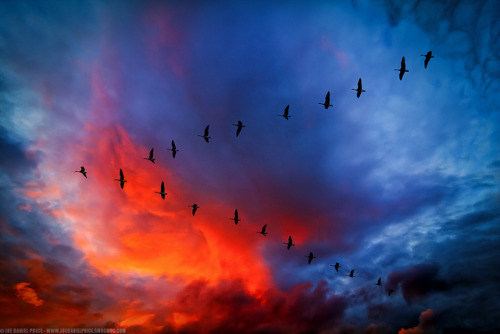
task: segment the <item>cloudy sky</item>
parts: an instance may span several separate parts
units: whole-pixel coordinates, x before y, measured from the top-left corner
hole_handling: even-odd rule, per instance
[[[500,4],[496,1],[117,1],[0,1],[0,327],[121,327],[132,333],[439,333],[446,329],[493,333],[500,315],[500,98]],[[396,71],[404,55],[408,71],[400,81]],[[358,99],[354,90],[360,77],[365,91]],[[126,181],[123,191],[116,180],[122,168]],[[431,50],[435,56],[424,69],[424,54]],[[211,138],[208,144],[200,136],[208,124]],[[333,107],[320,106],[329,90]],[[246,125],[237,138],[235,124],[239,119]],[[163,180],[167,194],[164,201],[157,193]],[[174,159],[169,149],[173,139],[179,151]],[[236,225],[230,219],[237,208],[241,221]],[[153,147],[157,163],[145,160]],[[289,104],[290,119],[278,117]],[[288,250],[284,244],[291,235],[295,246]],[[257,234],[266,223],[268,236]],[[88,178],[76,172],[84,165]],[[189,206],[200,205],[194,217]],[[308,264],[309,251],[317,258]],[[330,264],[341,263],[338,273]]]

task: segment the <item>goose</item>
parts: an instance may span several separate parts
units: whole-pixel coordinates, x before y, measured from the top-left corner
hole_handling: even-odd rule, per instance
[[[120,169],[120,179],[115,179],[115,181],[119,181],[120,182],[120,186],[122,190],[124,187],[124,183],[127,182],[124,177],[124,175],[122,169]]]
[[[259,232],[255,232],[261,234],[264,236],[265,236],[269,233],[266,232],[267,224],[266,224],[261,228],[263,229]]]
[[[292,117],[289,114],[289,105],[287,105],[284,110],[284,113],[282,115],[278,115],[276,116],[281,116],[288,120],[290,118],[288,117]]]
[[[427,66],[431,58],[434,58],[434,56],[432,56],[432,51],[428,51],[426,55],[420,55],[425,57],[424,63],[424,67],[427,68]]]
[[[195,202],[194,204],[189,206],[190,207],[192,207],[192,214],[194,217],[195,213],[199,207]]]
[[[362,92],[366,92],[366,91],[362,89],[362,80],[363,79],[359,78],[357,86],[357,89],[351,89],[357,92],[357,98],[359,98]]]
[[[238,123],[236,124],[232,124],[233,126],[237,126],[236,137],[237,135],[237,138],[240,133],[243,127],[245,127],[242,122],[238,120]]]
[[[156,160],[153,156],[154,152],[154,148],[153,147],[150,151],[149,156],[148,158],[143,158],[150,161],[153,163],[155,163],[155,159]]]
[[[206,142],[209,143],[209,139],[212,138],[208,135],[209,133],[209,125],[207,125],[204,131],[204,135],[197,135],[205,139]]]
[[[161,184],[160,192],[156,192],[154,193],[160,194],[163,200],[165,199],[165,195],[167,195],[166,191],[165,193],[165,188],[163,180]]]
[[[81,173],[86,179],[87,177],[87,172],[85,171],[85,167],[83,166],[80,167],[82,168],[78,171],[74,171],[77,172]]]
[[[410,71],[406,70],[405,58],[403,55],[401,62],[401,68],[399,69],[394,69],[395,71],[399,71],[399,78],[401,81],[403,77],[405,72],[409,72]]]
[[[282,243],[287,245],[287,250],[288,250],[293,246],[295,246],[295,244],[293,244],[292,239],[291,235],[290,237],[289,235],[288,242],[284,242]]]
[[[238,210],[236,209],[234,213],[234,218],[230,218],[228,219],[234,220],[235,224],[238,224],[239,220],[240,221],[242,220],[238,218]]]
[[[174,140],[172,140],[171,145],[171,149],[167,149],[172,151],[172,155],[174,159],[175,158],[177,150],[178,151],[180,151],[176,149],[176,146]]]
[[[330,92],[328,91],[325,97],[325,102],[323,103],[319,102],[318,104],[319,104],[323,105],[325,109],[329,109],[327,108],[334,105],[331,105],[330,102]]]

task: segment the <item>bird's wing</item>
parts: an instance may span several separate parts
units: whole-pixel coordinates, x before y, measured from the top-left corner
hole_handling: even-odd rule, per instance
[[[124,179],[124,175],[122,169],[120,169],[120,178],[123,179]]]
[[[165,191],[164,183],[162,180],[161,187],[161,192],[164,193]]]
[[[208,136],[209,129],[209,125],[207,125],[205,129],[204,134],[206,136]]]
[[[152,148],[149,154],[149,158],[152,159],[153,157],[154,152],[154,148]]]
[[[172,150],[176,150],[176,146],[174,142],[174,140],[172,140],[172,145],[171,143],[172,147]]]

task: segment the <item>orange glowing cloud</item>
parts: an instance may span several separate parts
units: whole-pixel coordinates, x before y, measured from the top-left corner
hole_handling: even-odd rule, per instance
[[[31,304],[38,307],[39,306],[43,305],[44,301],[44,300],[40,299],[37,294],[33,289],[29,287],[30,283],[22,282],[17,284],[16,284],[15,288],[17,291],[17,297],[21,298],[23,300],[27,303]]]
[[[162,164],[161,155],[168,153],[156,150],[155,155],[159,160],[154,164],[144,159],[151,149],[138,144],[122,126],[103,124],[102,120],[112,120],[119,107],[114,91],[119,88],[119,77],[103,77],[100,65],[95,64],[90,80],[92,91],[89,116],[71,140],[56,145],[43,142],[37,143],[37,149],[43,150],[45,158],[39,165],[40,180],[26,185],[25,194],[32,198],[58,222],[66,226],[73,236],[75,246],[83,252],[89,264],[105,274],[116,272],[161,276],[189,281],[196,279],[205,279],[214,284],[223,279],[242,279],[253,291],[268,288],[271,283],[269,270],[259,252],[259,245],[262,241],[255,232],[255,227],[243,224],[236,226],[227,218],[234,212],[234,207],[221,203],[215,197],[204,203],[194,218],[189,207],[197,191]],[[126,181],[123,191],[114,179],[118,179],[122,168]],[[165,184],[166,200],[156,194],[163,180]],[[74,172],[82,165],[86,167],[88,179]]]

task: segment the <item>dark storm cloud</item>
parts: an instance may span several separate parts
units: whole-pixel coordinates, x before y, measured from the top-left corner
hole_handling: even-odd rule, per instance
[[[223,281],[214,286],[209,286],[203,281],[193,281],[178,293],[169,311],[193,316],[195,320],[174,330],[171,325],[163,329],[169,333],[228,333],[232,332],[245,333],[283,333],[292,331],[298,333],[318,333],[335,328],[343,316],[347,304],[344,298],[330,294],[325,281],[320,281],[315,288],[312,283],[303,283],[295,286],[290,291],[284,292],[274,289],[267,290],[262,300],[256,298],[247,292],[241,282],[235,281]]]
[[[445,291],[449,289],[449,284],[443,279],[439,277],[439,266],[435,264],[421,264],[401,270],[398,270],[390,274],[386,285],[386,289],[401,290],[404,298],[409,303],[416,299],[421,298],[433,293]]]

